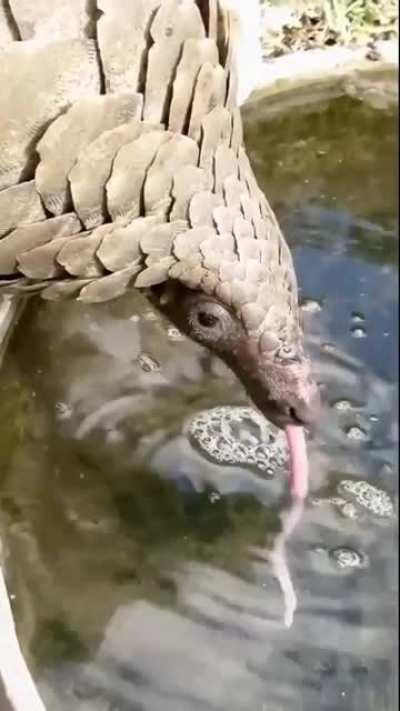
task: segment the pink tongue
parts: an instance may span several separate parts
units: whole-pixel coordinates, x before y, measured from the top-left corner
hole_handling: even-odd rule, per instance
[[[296,425],[288,425],[285,430],[288,444],[290,463],[290,488],[292,495],[302,500],[306,498],[308,491],[308,486],[309,474],[305,435],[303,427]]]

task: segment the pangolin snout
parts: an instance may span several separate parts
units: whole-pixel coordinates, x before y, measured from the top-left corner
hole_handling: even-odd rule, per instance
[[[289,425],[297,425],[310,426],[315,424],[318,419],[321,406],[320,390],[310,373],[310,365],[307,360],[301,364],[282,367],[271,367],[258,370],[256,378],[246,377],[245,382],[247,391],[254,403],[267,419],[279,427],[284,428]]]
[[[269,398],[263,400],[257,397],[252,397],[253,401],[268,420],[279,427],[284,428],[290,425],[296,425],[309,427],[316,423],[320,410],[320,399],[319,392],[315,392],[310,400],[296,400],[296,402],[292,402],[273,400]]]
[[[293,423],[306,426],[313,425],[317,421],[321,406],[320,390],[314,382],[310,388],[311,390],[310,395],[307,399],[303,398],[296,400],[294,404],[289,405],[288,410],[288,414]]]

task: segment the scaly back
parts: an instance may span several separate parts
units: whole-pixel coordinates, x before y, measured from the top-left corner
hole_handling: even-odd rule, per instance
[[[131,287],[150,287],[170,279],[215,295],[238,312],[249,330],[256,329],[270,312],[271,327],[280,323],[285,332],[297,330],[297,291],[291,257],[272,212],[257,185],[243,146],[242,127],[237,101],[236,53],[239,28],[237,13],[209,0],[98,0],[98,10],[84,0],[39,0],[11,0],[8,11],[0,10],[0,228],[0,286],[9,291],[38,291],[47,299],[74,297],[86,302],[101,302],[117,297]]]

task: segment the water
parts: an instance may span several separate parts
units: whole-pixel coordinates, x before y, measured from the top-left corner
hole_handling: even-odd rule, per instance
[[[282,597],[266,556],[277,531],[287,485],[282,471],[271,477],[255,466],[215,461],[192,443],[188,431],[190,416],[217,406],[248,406],[242,389],[223,365],[169,327],[137,294],[102,307],[32,303],[18,327],[0,375],[0,530],[8,552],[7,564],[19,634],[45,700],[52,711],[369,711],[394,709],[397,689],[395,627],[397,595],[396,515],[379,516],[344,497],[343,481],[365,480],[387,494],[396,513],[397,491],[396,451],[397,309],[395,150],[395,115],[344,98],[270,119],[261,108],[249,112],[247,130],[251,156],[261,183],[274,205],[293,249],[302,291],[304,321],[326,403],[317,432],[310,443],[312,490],[304,517],[288,547],[288,561],[300,604],[290,631],[282,627]],[[257,445],[257,432],[250,429],[243,440],[250,446]],[[353,328],[364,330],[365,338],[354,337]]]

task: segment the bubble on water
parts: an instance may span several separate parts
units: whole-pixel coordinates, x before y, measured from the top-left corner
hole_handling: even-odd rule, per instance
[[[185,337],[180,330],[175,327],[172,326],[168,328],[167,333],[169,340],[176,342],[184,341]]]
[[[221,495],[217,492],[211,492],[209,496],[209,500],[212,505],[221,499]]]
[[[334,402],[332,406],[334,409],[342,412],[349,411],[353,410],[354,406],[354,405],[351,401],[347,400],[339,400],[335,402]]]
[[[368,566],[369,561],[366,555],[361,553],[356,550],[349,547],[338,547],[328,552],[331,559],[339,568],[344,569],[364,568]]]
[[[55,406],[57,419],[60,420],[66,420],[70,419],[73,413],[73,410],[71,406],[64,402],[58,402]]]
[[[350,331],[353,338],[361,339],[366,337],[367,335],[366,331],[364,328],[358,327],[353,327]]]
[[[363,480],[356,481],[352,480],[342,480],[338,486],[338,493],[346,497],[351,499],[362,508],[375,515],[384,518],[392,517],[394,513],[394,508],[392,500],[386,492],[374,486]]]
[[[301,303],[300,307],[303,312],[310,313],[316,313],[320,311],[321,311],[321,305],[318,301],[310,299],[306,299]]]
[[[188,434],[191,440],[212,459],[221,464],[238,464],[251,466],[263,472],[272,477],[278,470],[286,467],[288,462],[288,453],[284,433],[266,421],[263,417],[250,407],[242,407],[222,406],[197,413],[190,421],[188,427]]]
[[[336,348],[334,344],[328,342],[326,343],[321,344],[321,350],[326,353],[334,353],[336,352]]]
[[[310,499],[310,505],[319,507],[325,505],[333,505],[345,518],[357,520],[362,519],[369,513],[381,518],[391,518],[394,514],[394,505],[389,495],[384,491],[370,484],[364,480],[341,480],[337,486],[335,495],[327,496],[315,496]]]
[[[348,438],[355,441],[366,442],[369,440],[369,436],[367,432],[360,427],[355,425],[353,425],[347,429],[346,434]]]
[[[334,506],[345,518],[355,520],[360,519],[361,515],[360,511],[354,503],[348,501],[342,497],[336,496],[332,496],[330,497],[314,497],[310,500],[310,504],[314,507],[320,507],[325,505]]]
[[[365,321],[365,317],[362,313],[357,311],[353,311],[351,314],[351,321],[354,323],[361,323]]]
[[[343,516],[346,518],[354,520],[358,519],[360,516],[360,514],[355,504],[351,502],[346,502],[341,505],[340,510]]]
[[[327,552],[325,547],[319,545],[315,545],[317,546],[312,547],[312,551],[314,554],[321,555],[325,555],[326,553]]]
[[[144,314],[143,316],[145,320],[150,321],[157,321],[159,317],[153,310],[147,310]]]
[[[343,498],[338,496],[333,496],[329,498],[328,501],[332,504],[339,507],[343,506],[346,502],[347,501]]]
[[[310,498],[309,503],[314,507],[319,507],[323,505],[331,502],[329,499],[321,497],[316,496]]]
[[[161,368],[160,364],[151,356],[145,353],[143,353],[138,356],[137,361],[139,365],[143,371],[148,373],[153,372],[160,372]]]

